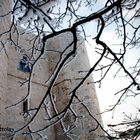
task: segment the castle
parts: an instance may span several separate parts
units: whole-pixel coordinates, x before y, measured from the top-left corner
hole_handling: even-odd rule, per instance
[[[39,47],[41,50],[40,39],[35,40],[35,35],[30,33],[25,33],[21,27],[12,26],[11,15],[9,14],[0,18],[0,35],[1,33],[0,54],[0,139],[5,140],[10,140],[12,135],[15,140],[67,140],[71,139],[76,140],[101,140],[104,133],[103,133],[98,123],[102,123],[101,116],[99,115],[100,111],[92,76],[89,76],[84,82],[76,91],[76,97],[72,101],[68,109],[58,116],[54,117],[57,114],[61,113],[70,102],[71,98],[71,92],[80,82],[86,74],[86,73],[90,68],[88,57],[83,39],[79,36],[76,55],[71,57],[65,62],[58,75],[56,80],[51,89],[51,93],[46,96],[46,92],[50,86],[50,82],[53,78],[61,60],[71,51],[71,47],[68,47],[72,40],[72,36],[71,33],[65,33],[54,37],[48,40],[45,45],[45,53],[40,57]],[[0,14],[3,15],[11,10],[11,0],[0,0]],[[39,59],[35,64],[32,71],[32,66],[39,56]],[[31,121],[32,118],[37,111],[35,118]],[[13,28],[8,32],[11,26]],[[32,122],[26,126],[30,121]],[[13,42],[19,42],[16,44]],[[32,74],[30,76],[31,70]]]

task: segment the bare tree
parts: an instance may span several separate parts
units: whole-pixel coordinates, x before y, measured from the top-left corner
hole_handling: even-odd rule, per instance
[[[139,50],[140,41],[139,32],[139,19],[140,13],[139,4],[139,0],[105,0],[100,2],[99,0],[69,0],[65,1],[49,0],[13,0],[12,10],[6,9],[0,16],[0,20],[4,21],[7,17],[11,17],[11,22],[7,29],[2,29],[0,34],[1,42],[1,51],[5,51],[8,57],[8,51],[6,51],[6,46],[7,42],[13,44],[18,51],[22,52],[26,47],[21,45],[19,42],[20,38],[29,35],[28,41],[31,46],[28,50],[30,55],[24,56],[20,62],[21,65],[27,67],[18,67],[28,73],[28,77],[20,82],[21,86],[27,84],[27,94],[19,101],[14,104],[9,105],[6,109],[13,108],[19,104],[24,103],[23,115],[27,118],[32,113],[33,115],[28,119],[25,124],[13,132],[13,139],[21,130],[28,129],[22,135],[28,135],[33,139],[33,134],[35,133],[46,139],[38,133],[47,129],[51,126],[60,123],[64,131],[63,120],[70,111],[75,119],[74,124],[78,117],[72,107],[75,100],[81,104],[91,118],[97,123],[97,127],[90,131],[94,131],[99,128],[106,134],[106,138],[111,139],[138,139],[140,132],[140,122],[139,118],[135,118],[126,115],[127,120],[119,124],[109,124],[113,131],[113,135],[109,134],[103,127],[102,125],[91,112],[84,102],[79,97],[76,93],[78,90],[92,73],[100,73],[100,77],[93,82],[96,84],[102,86],[102,82],[110,73],[111,69],[115,67],[116,71],[114,75],[115,79],[121,73],[126,80],[128,85],[119,91],[114,91],[115,95],[119,95],[117,102],[107,111],[112,111],[128,97],[132,96],[136,98],[139,94],[140,86],[139,76],[140,72],[139,68],[140,64],[140,58],[137,58],[134,65],[126,66],[126,60],[128,52],[132,50]],[[52,93],[52,89],[55,89],[55,85],[60,84],[64,81],[57,81],[59,75],[64,67],[74,59],[77,54],[79,36],[82,36],[84,42],[88,42],[91,38],[97,45],[94,52],[98,55],[93,66],[89,69],[79,71],[79,73],[84,73],[75,86],[69,91],[70,97],[66,106],[60,111],[56,110],[55,97]],[[46,82],[46,92],[36,108],[28,108],[27,103],[30,97],[32,76],[37,63],[46,57],[49,52],[56,53],[59,60],[57,62],[53,57],[49,60],[56,64],[52,68],[52,72]],[[39,114],[42,107],[46,108],[46,112],[48,112],[47,108],[48,98],[54,113],[50,115],[50,116],[48,125],[39,129],[40,130],[35,131],[30,128],[30,125]],[[69,33],[72,40],[60,53],[59,50],[51,50],[51,48],[46,49],[46,45],[50,39],[54,39],[58,36],[64,35]],[[112,30],[118,37],[119,42],[114,45],[108,45],[102,38],[105,30]],[[127,129],[123,130],[117,130],[114,128],[125,125]],[[68,134],[75,126],[71,127],[63,132]],[[64,79],[62,80],[69,81],[73,79]],[[88,32],[91,27],[92,32]],[[112,41],[110,36],[110,42]],[[96,46],[90,46],[94,48]]]

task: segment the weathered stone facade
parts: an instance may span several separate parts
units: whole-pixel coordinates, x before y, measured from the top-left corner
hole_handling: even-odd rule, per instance
[[[23,99],[28,93],[28,89],[29,87],[28,82],[21,86],[20,82],[22,82],[28,77],[29,73],[21,71],[17,67],[18,59],[18,48],[11,44],[7,41],[4,49],[2,42],[0,45],[0,49],[3,48],[0,54],[0,122],[1,134],[5,131],[5,133],[13,133],[13,131],[21,128],[29,120],[32,115],[26,118],[23,115],[23,102],[16,105],[14,104]],[[71,43],[72,37],[71,33],[66,33],[52,38],[46,42],[46,52],[43,56],[44,58],[39,60],[35,66],[33,72],[31,79],[29,100],[28,101],[30,110],[31,109],[37,108],[45,94],[48,87],[47,82],[48,78],[52,75],[59,60],[61,56],[59,52],[64,51],[65,47]],[[87,55],[85,44],[80,37],[78,43],[77,54],[73,59],[71,58],[66,62],[59,75],[52,90],[53,97],[56,99],[55,103],[57,107],[57,111],[60,112],[67,106],[70,98],[70,93],[73,88],[78,84],[86,73],[86,71],[90,69],[89,61]],[[75,122],[72,113],[68,112],[63,121],[66,128],[71,125],[76,126],[71,132],[71,136],[73,137],[73,140],[94,140],[98,139],[100,140],[99,136],[104,134],[99,128],[95,132],[91,130],[97,127],[97,123],[89,114],[83,106],[75,100],[76,101],[72,104],[72,108],[78,116]],[[92,76],[89,77],[78,90],[76,94],[80,99],[88,108],[93,116],[101,123],[101,116],[96,114],[100,113],[98,101],[96,94],[95,88],[93,84],[88,84],[93,82]],[[66,140],[71,139],[64,135],[60,128],[60,124],[57,124],[42,132],[47,136],[49,140]],[[38,130],[44,127],[48,124],[44,117],[46,113],[43,108],[42,108],[34,120],[30,125],[32,131]],[[21,49],[27,50],[33,45],[28,41],[33,35],[26,34],[19,37],[18,45],[24,47]],[[7,31],[9,27],[11,20],[9,16],[1,19],[0,28],[0,32]],[[0,14],[9,11],[11,5],[9,0],[0,0]],[[32,138],[25,135],[21,136],[22,131],[17,133],[15,139],[18,140],[29,140]],[[17,37],[16,33],[12,32],[11,36],[14,41]],[[34,140],[39,140],[39,135],[33,133]],[[48,109],[50,114],[53,114],[52,107],[51,105]],[[9,37],[7,35],[0,39],[4,40]],[[4,137],[0,135],[1,139],[9,139],[11,138]],[[22,28],[18,30],[22,32]],[[8,108],[6,107],[13,105],[13,106]],[[70,51],[69,49],[66,51]]]

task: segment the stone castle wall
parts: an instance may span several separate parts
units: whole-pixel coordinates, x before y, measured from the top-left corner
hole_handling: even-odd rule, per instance
[[[0,48],[3,48],[0,53],[0,128],[10,128],[15,130],[21,128],[21,126],[25,125],[28,120],[32,115],[27,118],[23,117],[23,102],[11,107],[7,108],[8,106],[13,105],[24,98],[28,93],[28,82],[21,86],[21,82],[22,82],[28,77],[29,73],[23,72],[17,68],[18,59],[18,48],[12,44],[7,42],[4,49],[2,44],[0,44]],[[69,33],[65,33],[49,40],[46,44],[46,52],[43,56],[44,58],[39,60],[37,64],[35,65],[32,76],[30,89],[29,108],[37,108],[39,104],[44,96],[47,90],[48,86],[46,82],[53,73],[58,62],[61,57],[60,52],[64,51],[65,47],[70,43],[72,39],[72,35]],[[65,64],[58,77],[52,90],[53,97],[57,108],[57,111],[60,112],[67,106],[70,98],[70,93],[75,86],[81,81],[86,72],[90,68],[86,50],[85,45],[80,37],[78,43],[77,54],[74,58],[70,58]],[[99,138],[99,135],[104,135],[99,128],[96,132],[90,131],[98,125],[83,107],[76,99],[71,107],[77,115],[77,119],[75,122],[73,116],[70,110],[65,117],[63,121],[65,127],[67,128],[71,125],[76,126],[71,132],[71,136],[75,140],[86,140]],[[77,91],[76,94],[80,99],[88,108],[95,118],[96,117],[101,123],[101,116],[97,115],[100,111],[95,89],[94,85],[89,83],[93,82],[92,76],[90,76]],[[60,130],[61,126],[58,122],[54,127],[50,127],[48,130],[43,132],[47,134],[49,140],[66,140],[71,139],[63,135]],[[45,120],[46,113],[42,106],[42,108],[37,117],[30,125],[33,131],[38,130],[46,126],[49,122]],[[33,35],[22,35],[19,39],[19,44],[24,50],[28,50],[33,45],[28,41]],[[6,31],[9,27],[11,21],[10,17],[5,17],[0,24],[0,32]],[[10,9],[10,5],[9,0],[4,1],[0,0],[1,10],[4,13]],[[17,133],[16,140],[29,140],[32,139],[28,136],[21,136],[21,133]],[[48,108],[51,116],[54,113],[51,104]],[[12,39],[15,41],[17,37],[17,34],[12,32]],[[36,140],[40,137],[36,134],[32,135]],[[2,41],[9,37],[7,36],[3,36]],[[71,50],[67,49],[66,54]],[[22,29],[19,28],[19,31],[22,32]],[[8,138],[3,138],[4,139],[10,139]]]

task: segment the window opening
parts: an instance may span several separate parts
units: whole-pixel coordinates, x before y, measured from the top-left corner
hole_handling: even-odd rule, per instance
[[[25,100],[23,103],[23,113],[24,117],[27,117],[28,115],[28,100]]]
[[[20,58],[19,66],[18,66],[21,71],[26,72],[31,72],[31,68],[29,64],[29,57],[24,55],[25,56],[22,56],[21,60]]]

